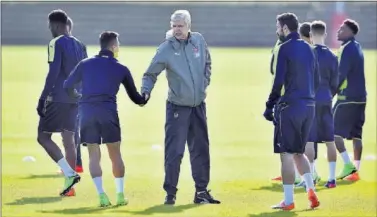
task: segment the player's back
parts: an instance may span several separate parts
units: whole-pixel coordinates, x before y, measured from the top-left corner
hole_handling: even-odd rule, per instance
[[[360,44],[353,38],[343,44],[340,49],[339,59],[340,63],[339,68],[341,74],[344,71],[346,71],[346,78],[342,83],[340,87],[340,98],[344,97],[345,99],[353,101],[365,101],[367,93],[366,90],[365,74],[364,67],[364,57],[362,49]],[[343,59],[343,55],[349,56],[347,59]]]
[[[116,96],[119,90],[120,84],[124,82],[129,71],[126,67],[121,64],[111,55],[107,55],[105,51],[101,51],[101,53],[91,58],[86,59],[81,63],[82,79],[82,96],[80,100],[80,104],[86,104],[84,103],[95,104],[99,103],[112,104],[112,108],[116,108]]]
[[[50,67],[49,75],[47,79],[53,79],[54,75],[56,79],[52,81],[53,88],[52,93],[43,93],[41,98],[45,97],[50,94],[51,94],[53,101],[57,102],[72,103],[78,103],[74,98],[69,97],[63,87],[64,82],[67,78],[76,65],[82,60],[87,57],[86,49],[82,42],[72,36],[62,35],[51,40],[50,42],[48,51]],[[46,83],[50,81],[46,81]]]
[[[332,97],[336,92],[338,85],[338,61],[336,56],[327,46],[321,45],[313,45],[316,53],[319,69],[320,78],[320,83],[316,93],[316,102],[320,102],[327,103],[332,101]]]
[[[285,71],[286,74],[284,82],[284,94],[282,97],[281,102],[285,102],[292,103],[300,101],[314,102],[315,96],[315,82],[316,66],[314,54],[312,49],[309,44],[304,41],[305,40],[299,39],[298,33],[291,33],[287,38],[287,39],[280,47],[282,54],[283,59],[281,60],[286,62]],[[280,58],[277,60],[280,61]]]

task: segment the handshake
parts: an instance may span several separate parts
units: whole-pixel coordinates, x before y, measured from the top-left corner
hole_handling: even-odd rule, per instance
[[[142,99],[141,98],[141,103],[137,103],[139,104],[139,106],[143,107],[144,106],[148,103],[150,96],[148,93],[142,93],[141,97]]]

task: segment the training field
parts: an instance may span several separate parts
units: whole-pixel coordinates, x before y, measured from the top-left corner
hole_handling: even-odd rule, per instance
[[[58,168],[36,141],[38,118],[36,110],[37,101],[43,85],[48,68],[46,47],[19,47],[3,46],[2,51],[2,216],[105,216],[109,217],[126,216],[219,216],[243,216],[247,217],[266,216],[282,216],[286,217],[301,216],[375,216],[377,207],[376,126],[376,68],[377,56],[375,51],[365,51],[368,100],[364,133],[364,142],[363,159],[361,166],[361,181],[354,183],[339,180],[337,188],[329,190],[324,188],[322,182],[317,188],[321,204],[320,208],[314,211],[306,211],[308,203],[303,189],[295,190],[296,210],[291,212],[272,211],[269,206],[278,203],[283,197],[281,183],[274,183],[269,180],[280,173],[279,157],[272,154],[272,141],[273,127],[271,123],[264,120],[262,115],[271,84],[272,77],[269,72],[270,53],[271,49],[253,49],[211,48],[213,63],[212,82],[208,92],[207,108],[211,145],[211,182],[209,187],[215,197],[222,201],[222,205],[193,205],[194,186],[191,174],[187,151],[182,164],[176,207],[166,207],[162,205],[165,196],[162,185],[164,175],[163,164],[163,153],[165,106],[167,91],[167,84],[165,74],[161,74],[148,105],[142,108],[130,103],[123,86],[120,90],[118,97],[123,140],[122,149],[126,167],[126,193],[130,201],[129,206],[103,209],[97,207],[98,201],[96,190],[88,172],[88,151],[83,147],[84,172],[81,181],[76,188],[77,197],[61,198],[58,193],[63,184],[63,178],[55,173]],[[150,48],[121,47],[120,61],[128,66],[133,73],[137,86],[140,87],[142,74],[150,62],[156,49]],[[104,146],[102,161],[105,191],[115,203],[115,186],[107,153]],[[325,145],[320,145],[318,169],[323,181],[327,179],[328,169],[325,154]],[[22,162],[25,156],[35,156],[36,162]],[[97,53],[97,47],[89,47],[89,55]],[[337,173],[341,168],[342,159],[338,155]],[[352,153],[352,143],[347,143],[348,150]],[[61,139],[56,135],[54,140],[61,144]]]

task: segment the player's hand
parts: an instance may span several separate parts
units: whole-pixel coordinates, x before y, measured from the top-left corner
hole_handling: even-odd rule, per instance
[[[266,120],[274,122],[274,117],[273,110],[268,108],[267,107],[263,115],[264,116]]]
[[[40,117],[44,117],[45,115],[44,111],[45,101],[40,99],[38,102],[37,108],[37,112]]]

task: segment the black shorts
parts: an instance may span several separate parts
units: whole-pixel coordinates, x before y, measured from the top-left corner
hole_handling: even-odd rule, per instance
[[[276,114],[277,124],[275,127],[274,144],[274,153],[279,153],[302,154],[305,152],[305,147],[308,140],[311,126],[314,118],[315,108],[314,104],[312,105],[304,105],[297,104],[295,105],[278,105],[276,110]]]
[[[121,131],[118,114],[117,112],[101,108],[100,106],[91,106],[86,105],[80,107],[79,121],[80,129],[80,142],[85,146],[88,144],[105,144],[119,142],[121,141]]]
[[[56,133],[65,131],[76,132],[76,124],[77,120],[78,108],[77,104],[70,103],[52,102],[47,102],[45,105],[45,113],[44,117],[40,117],[39,123],[38,130],[42,132]]]
[[[331,102],[329,103],[316,103],[315,111],[315,115],[311,129],[309,138],[309,142],[321,143],[324,142],[333,142],[334,140],[334,122],[332,108],[332,104]]]
[[[363,127],[365,120],[365,114],[366,102],[355,102],[342,100],[338,100],[334,106],[333,110],[334,116],[334,130],[336,136],[340,136],[347,139],[354,139],[352,138],[362,139],[362,133]]]

